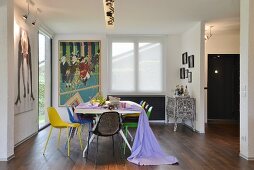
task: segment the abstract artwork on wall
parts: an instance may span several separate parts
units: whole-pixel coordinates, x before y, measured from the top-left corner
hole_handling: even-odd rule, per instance
[[[92,98],[99,93],[100,89],[100,41],[59,41],[59,101],[59,106],[64,106],[68,104],[69,99],[76,95],[78,93],[81,97],[82,101],[87,102]]]
[[[16,30],[15,35],[15,47],[14,51],[15,55],[18,58],[15,58],[14,66],[15,74],[17,77],[15,79],[15,96],[14,111],[16,114],[32,110],[33,106],[33,104],[35,100],[33,92],[33,79],[32,54],[31,41],[30,41],[28,33],[24,29],[19,27],[17,32]]]

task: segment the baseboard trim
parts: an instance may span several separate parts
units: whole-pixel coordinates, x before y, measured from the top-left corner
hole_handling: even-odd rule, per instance
[[[15,143],[14,148],[25,142],[34,136],[38,134],[38,132],[36,132],[31,135],[22,140],[16,144]]]
[[[10,156],[7,158],[0,158],[0,161],[5,161],[5,162],[10,160],[14,158],[16,156],[14,154]]]
[[[240,153],[239,152],[239,156],[249,161],[254,161],[254,157],[247,157],[244,155]]]

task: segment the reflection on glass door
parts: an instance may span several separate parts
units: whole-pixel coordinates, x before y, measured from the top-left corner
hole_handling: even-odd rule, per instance
[[[46,122],[45,111],[46,111],[45,108],[45,58],[46,60],[45,52],[45,48],[46,44],[45,40],[45,36],[41,34],[39,34],[39,101],[38,99],[39,105],[39,128],[41,128],[47,124]]]

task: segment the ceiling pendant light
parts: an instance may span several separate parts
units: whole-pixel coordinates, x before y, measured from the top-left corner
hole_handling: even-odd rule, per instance
[[[209,32],[207,34],[206,32],[204,36],[205,40],[209,40],[212,36],[213,35],[212,32],[212,28],[215,26],[209,26]]]
[[[106,25],[108,27],[114,27],[114,11],[115,13],[114,4],[114,0],[103,0],[104,9],[104,13]]]

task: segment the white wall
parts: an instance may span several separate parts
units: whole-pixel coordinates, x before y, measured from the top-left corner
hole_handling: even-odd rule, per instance
[[[73,34],[56,34],[53,40],[53,49],[52,64],[53,71],[52,75],[53,77],[52,81],[53,87],[52,86],[53,107],[55,107],[61,116],[65,121],[69,121],[68,115],[65,107],[58,107],[58,81],[59,79],[58,74],[59,76],[58,69],[58,44],[59,40],[101,40],[101,71],[101,90],[104,96],[106,96],[108,87],[107,86],[107,47],[106,36],[105,34],[101,35],[95,35]]]
[[[239,54],[240,52],[240,30],[229,30],[227,31],[220,32],[217,34],[215,33],[210,39],[205,41],[205,50],[206,54]]]
[[[30,41],[32,57],[32,62],[33,82],[33,92],[35,100],[33,105],[33,109],[30,111],[25,112],[19,114],[15,113],[14,120],[14,140],[15,144],[19,143],[20,142],[38,131],[38,79],[38,32],[31,24],[27,23],[24,22],[21,18],[21,17],[24,13],[19,8],[15,7],[15,11],[14,12],[17,25],[23,28],[28,32]],[[14,40],[14,45],[17,46],[18,44],[17,40]],[[17,56],[15,56],[15,59],[17,59]],[[16,72],[13,74],[17,74]]]
[[[166,95],[171,97],[174,95],[174,91],[176,87],[176,85],[180,84],[180,79],[179,75],[180,75],[179,69],[181,66],[181,58],[182,54],[181,45],[182,45],[181,36],[179,35],[169,35],[168,38],[167,50],[166,61]],[[173,123],[174,121],[173,119],[169,119],[169,123]],[[165,110],[165,117],[167,121],[167,114]],[[167,103],[167,98],[166,100],[166,105]]]
[[[181,44],[182,46],[181,36],[179,35],[169,35],[168,38],[166,62],[166,95],[170,96],[174,95],[174,91],[176,87],[180,82],[180,75],[179,68],[181,67],[182,55]]]
[[[200,132],[200,133],[204,133],[205,132],[204,125],[204,55],[205,57],[204,48],[204,40],[203,36],[204,30],[204,25],[200,22],[196,24],[187,31],[182,35],[182,53],[187,52],[188,52],[188,55],[194,55],[194,68],[188,68],[192,73],[192,83],[187,83],[188,79],[181,80],[181,84],[185,85],[186,84],[190,93],[191,97],[194,97],[196,100],[196,120],[195,124],[196,130]],[[185,122],[189,125],[191,124],[187,122]]]
[[[13,4],[13,0],[0,0],[0,21],[1,25],[0,30],[0,73],[1,80],[0,87],[0,106],[1,110],[0,115],[0,161],[5,161],[12,157],[14,153],[14,121],[13,123],[14,117],[14,113],[13,102],[14,104],[13,87],[14,82],[13,75],[13,59],[14,61],[13,52],[13,10],[14,12]]]
[[[253,80],[254,74],[254,33],[254,0],[241,0],[241,7],[240,26],[241,24],[240,33],[241,36],[240,41],[240,53],[241,57],[240,62],[240,117],[240,156],[241,156],[247,159],[254,160],[254,135],[253,131],[254,127],[254,98],[254,78]]]
[[[216,34],[218,33],[214,33],[214,34],[210,39],[205,41],[205,87],[209,86],[207,84],[208,64],[208,54],[239,54],[240,52],[240,30],[227,30]],[[205,122],[207,122],[207,90],[205,90]]]

